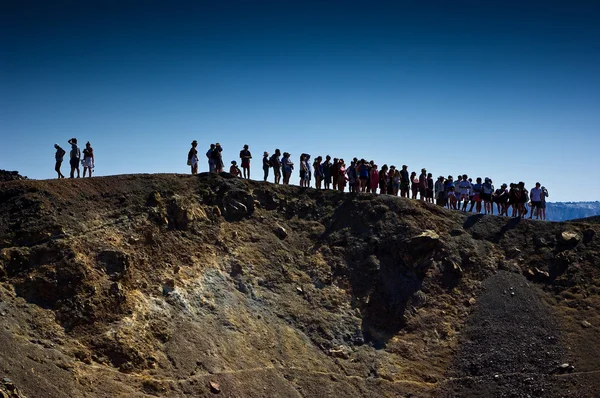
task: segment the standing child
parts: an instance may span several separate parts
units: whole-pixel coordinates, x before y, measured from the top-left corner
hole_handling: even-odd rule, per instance
[[[231,174],[237,177],[241,177],[242,176],[242,172],[241,171],[237,165],[237,163],[234,159],[232,162],[231,160],[230,172],[229,170],[230,174]]]

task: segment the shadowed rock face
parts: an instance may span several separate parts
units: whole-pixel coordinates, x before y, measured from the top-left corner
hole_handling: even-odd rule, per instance
[[[465,214],[402,198],[325,191],[247,181],[229,176],[136,175],[61,181],[16,181],[0,183],[0,340],[0,368],[10,385],[26,396],[212,396],[279,397],[302,396],[474,396],[593,396],[600,388],[599,378],[593,376],[600,368],[600,262],[597,224],[577,223],[563,224]]]
[[[22,176],[17,172],[19,171],[14,171],[0,170],[0,181],[5,181],[24,180],[28,178],[23,176]]]

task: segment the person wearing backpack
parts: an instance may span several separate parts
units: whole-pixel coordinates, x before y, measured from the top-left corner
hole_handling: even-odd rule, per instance
[[[61,172],[61,167],[66,151],[62,148],[60,147],[58,143],[54,144],[54,146],[56,150],[55,157],[56,162],[55,167],[55,171],[57,172],[59,180],[61,178],[65,178],[65,177]]]
[[[223,160],[222,157],[222,153],[223,149],[219,143],[216,143],[211,155],[214,163],[215,171],[218,174],[223,172],[224,166]]]
[[[491,179],[485,176],[484,182],[481,187],[481,192],[480,196],[484,204],[484,214],[493,214],[492,193],[493,195],[494,189]]]
[[[74,178],[75,171],[77,171],[77,178],[80,178],[80,163],[81,153],[80,149],[77,144],[77,138],[72,138],[67,142],[71,145],[70,158],[70,165],[71,167],[70,178]]]
[[[527,208],[527,204],[529,201],[529,193],[527,189],[525,187],[525,183],[521,181],[518,185],[518,188],[521,194],[520,199],[518,203],[518,207],[519,209],[518,213],[520,217],[524,217],[526,216],[528,212]]]
[[[269,158],[270,166],[273,168],[274,172],[274,182],[275,184],[279,184],[281,179],[281,163],[280,159],[281,153],[279,149],[276,149],[274,154]]]

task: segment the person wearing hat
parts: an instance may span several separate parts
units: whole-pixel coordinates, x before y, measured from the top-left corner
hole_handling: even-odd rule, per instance
[[[197,149],[197,142],[195,139],[191,144],[191,148],[189,152],[188,151],[188,156],[187,165],[191,166],[191,174],[194,175],[198,173],[198,153],[196,147]]]
[[[270,165],[269,158],[269,154],[266,150],[263,155],[262,166],[263,164],[264,177],[264,181],[266,182],[268,177]]]
[[[294,164],[291,160],[290,158],[291,154],[287,152],[284,152],[283,155],[281,162],[282,166],[283,176],[283,184],[288,185],[290,180],[293,169]]]
[[[95,164],[93,148],[91,146],[90,142],[88,141],[84,150],[83,151],[83,156],[84,154],[82,165],[83,163],[83,176],[85,179],[86,173],[87,170],[89,173],[89,177],[93,176],[92,175],[92,169],[94,168]]]
[[[74,178],[75,171],[77,171],[77,178],[81,177],[80,176],[80,161],[81,153],[80,149],[77,144],[77,138],[72,138],[67,142],[71,145],[70,158],[70,165],[71,167],[70,178]]]
[[[250,147],[246,144],[240,152],[240,156],[242,169],[243,171],[243,177],[247,179],[251,178],[250,177],[250,159],[252,158],[251,153],[248,149]]]
[[[63,160],[66,153],[64,149],[60,147],[58,143],[54,144],[54,146],[56,150],[55,157],[56,162],[55,167],[55,171],[57,172],[59,180],[61,178],[65,178],[65,177],[61,172],[61,165]]]
[[[238,166],[237,167],[237,163],[234,159],[232,162],[231,160],[231,164],[229,172],[233,175],[237,177],[241,177],[242,173]]]

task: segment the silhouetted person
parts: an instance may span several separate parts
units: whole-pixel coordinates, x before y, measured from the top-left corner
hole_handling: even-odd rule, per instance
[[[81,177],[80,176],[80,161],[81,153],[80,149],[77,144],[77,138],[72,138],[67,142],[71,145],[70,158],[70,163],[71,169],[70,174],[70,178],[74,178],[75,171],[77,171],[77,178]]]
[[[86,173],[86,169],[89,173],[89,177],[93,176],[92,175],[92,171],[95,165],[94,153],[90,143],[89,140],[86,144],[86,148],[83,151],[84,158],[83,159],[83,176],[85,179]]]
[[[66,151],[57,144],[54,144],[54,148],[56,149],[55,160],[56,160],[55,169],[58,175],[58,179],[66,177],[61,173],[61,165],[63,161]]]
[[[251,153],[248,149],[249,147],[248,145],[244,145],[243,150],[240,151],[241,166],[243,171],[243,178],[249,179],[250,177],[250,159],[252,158]]]
[[[191,168],[191,174],[194,175],[198,173],[198,161],[197,142],[195,139],[191,144],[191,148],[189,152],[188,153],[188,159],[187,163]]]

